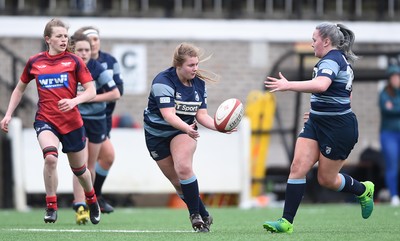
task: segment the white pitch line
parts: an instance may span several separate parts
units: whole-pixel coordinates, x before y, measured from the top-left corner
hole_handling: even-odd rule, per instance
[[[81,232],[102,233],[189,233],[194,231],[173,230],[92,230],[72,229],[31,229],[27,228],[29,229],[2,229],[0,230],[7,231],[15,231],[36,232],[61,232],[68,233],[66,232],[77,233]]]

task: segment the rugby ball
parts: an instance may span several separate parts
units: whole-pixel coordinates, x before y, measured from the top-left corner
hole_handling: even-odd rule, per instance
[[[243,105],[240,100],[239,100],[235,98],[225,100],[223,103],[221,103],[216,112],[214,116],[214,124],[217,130],[221,132],[227,132],[231,131],[238,126],[244,114],[244,109]]]

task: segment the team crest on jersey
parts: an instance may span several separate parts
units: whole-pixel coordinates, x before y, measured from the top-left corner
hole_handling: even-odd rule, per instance
[[[327,145],[325,152],[328,156],[331,152],[332,148],[328,146]]]
[[[38,81],[41,87],[47,89],[56,88],[67,87],[69,86],[68,79],[68,73],[59,73],[55,74],[47,74],[39,75],[38,77]]]
[[[176,92],[175,97],[177,99],[182,99],[182,97],[180,92]]]

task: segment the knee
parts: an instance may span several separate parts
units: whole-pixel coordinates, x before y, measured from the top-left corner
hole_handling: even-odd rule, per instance
[[[115,157],[114,152],[102,152],[99,156],[99,163],[103,164],[101,165],[104,166],[111,167],[112,163],[113,164]]]
[[[83,175],[86,172],[87,168],[86,164],[85,163],[83,166],[77,168],[71,167],[72,172],[76,175],[75,176],[79,177]]]
[[[179,178],[180,179],[186,179],[191,177],[192,175],[193,177],[193,172],[191,168],[188,166],[180,166],[180,168],[176,171]]]
[[[301,166],[301,162],[297,161],[293,161],[290,168],[290,174],[295,176],[302,177],[306,175],[306,172],[305,174],[303,170],[304,168],[302,164]]]
[[[46,147],[42,150],[43,154],[43,159],[44,157],[45,164],[47,167],[56,168],[57,163],[58,159],[58,151],[57,147],[53,146],[50,146]]]

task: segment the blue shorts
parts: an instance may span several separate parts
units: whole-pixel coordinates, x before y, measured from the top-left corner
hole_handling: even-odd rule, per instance
[[[101,143],[106,139],[107,135],[106,136],[107,130],[107,126],[106,119],[101,119],[97,120],[91,119],[87,119],[83,118],[84,124],[84,125],[89,142],[99,144],[97,143]]]
[[[303,129],[299,135],[301,137],[312,139],[317,141],[319,146],[320,152],[326,157],[332,160],[346,160],[358,140],[358,124],[357,119],[354,113],[349,113],[344,115],[332,116],[323,116],[312,114],[304,125]]]
[[[43,131],[47,130],[53,132],[58,138],[62,144],[62,152],[65,153],[74,152],[78,152],[84,149],[86,144],[86,132],[84,126],[81,127],[66,134],[61,134],[50,124],[46,122],[38,120],[37,119],[34,123],[34,128],[36,131],[37,136]]]
[[[168,137],[163,137],[155,136],[151,134],[145,130],[145,137],[146,145],[151,157],[156,161],[162,160],[163,159],[171,155],[170,148],[170,144],[172,139],[176,136],[185,133],[180,131],[175,134]]]

